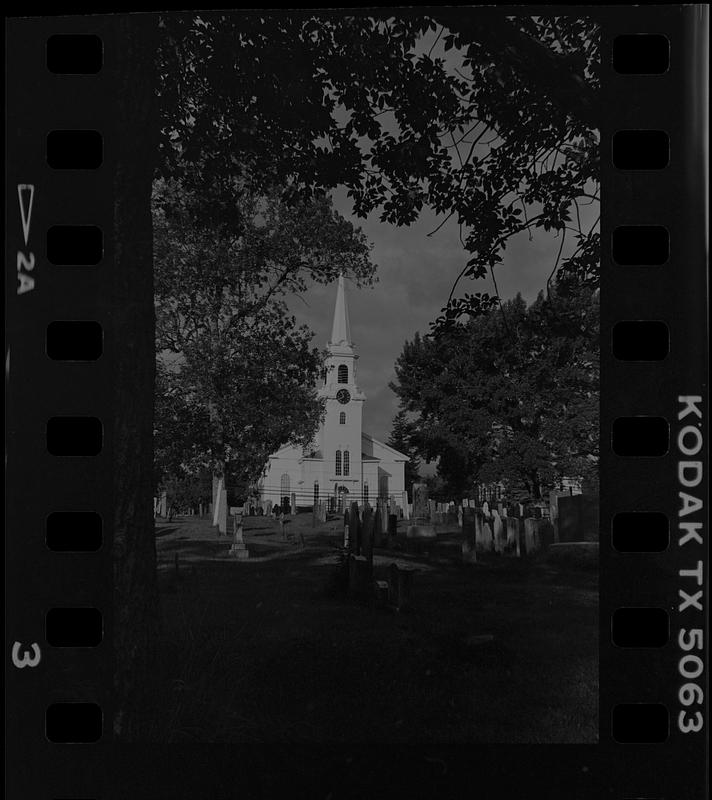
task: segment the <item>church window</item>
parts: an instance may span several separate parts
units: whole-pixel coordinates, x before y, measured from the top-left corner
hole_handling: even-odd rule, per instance
[[[342,454],[340,450],[336,450],[335,473],[337,475],[341,475],[342,463]]]
[[[345,450],[343,454],[343,472],[344,476],[348,476],[350,467],[350,456],[349,451]]]
[[[348,368],[346,364],[342,364],[338,366],[338,383],[348,383]]]
[[[379,476],[379,496],[384,499],[387,499],[389,495],[389,483],[387,475]]]
[[[342,425],[346,424],[346,414],[345,412],[341,412],[339,416],[339,423]]]
[[[281,504],[284,506],[290,502],[290,490],[291,486],[290,477],[288,473],[281,474],[280,482],[280,486]]]
[[[363,495],[364,503],[367,503],[369,498],[369,488],[367,483],[364,483],[363,488]]]
[[[319,485],[318,481],[315,481],[314,484],[313,492],[314,502],[315,506],[318,503],[319,499]]]

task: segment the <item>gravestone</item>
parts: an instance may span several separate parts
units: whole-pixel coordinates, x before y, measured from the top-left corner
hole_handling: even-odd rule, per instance
[[[389,603],[399,611],[405,609],[411,601],[415,570],[411,568],[403,568],[392,562],[389,569]]]
[[[369,564],[371,571],[373,564],[374,532],[374,514],[368,509],[364,509],[363,518],[361,525],[361,553],[366,559]]]
[[[219,494],[223,487],[223,479],[218,477],[214,473],[212,476],[212,489],[211,493],[212,503],[212,508],[211,510],[213,515],[212,526],[218,526],[218,522]]]
[[[216,511],[218,532],[219,534],[227,534],[227,522],[228,516],[227,497],[227,493],[225,489],[221,489],[218,494]]]
[[[379,506],[380,501],[377,501],[376,508],[372,509],[373,541],[376,546],[383,547],[387,545],[384,529],[382,522],[382,515],[380,505]]]
[[[550,545],[554,544],[554,528],[550,520],[545,517],[538,521],[539,523],[539,533],[540,547],[543,549],[547,549]]]
[[[528,517],[524,519],[524,544],[525,554],[529,556],[541,549],[540,527],[541,521],[533,517]]]
[[[559,494],[556,490],[549,493],[549,517],[554,529],[554,542],[558,543],[560,540],[559,538],[558,521],[559,516],[558,511],[558,500]]]
[[[359,515],[358,504],[354,501],[350,506],[348,522],[350,549],[354,555],[361,555],[361,525]]]
[[[462,552],[463,562],[468,563],[472,563],[476,562],[476,548],[477,544],[476,525],[476,518],[477,510],[467,507],[462,510],[462,529],[463,533]]]
[[[293,516],[297,514],[296,493],[291,493],[290,504],[290,511]]]
[[[389,539],[395,539],[397,536],[397,531],[398,517],[394,514],[390,514],[388,518],[388,531],[387,531]]]
[[[388,605],[389,591],[389,583],[386,581],[378,580],[374,582],[375,599],[377,608],[384,608]]]
[[[407,520],[410,518],[408,497],[407,492],[403,490],[401,500],[401,505],[403,512],[403,518]]]
[[[240,560],[245,560],[249,558],[249,551],[244,541],[243,532],[243,509],[236,508],[233,515],[233,541],[229,552],[231,556]]]
[[[327,520],[327,505],[325,500],[317,500],[314,505],[314,520],[316,525],[324,524]]]
[[[283,540],[287,540],[290,536],[291,518],[290,514],[286,513],[281,514],[278,520]]]
[[[388,519],[388,507],[387,502],[385,498],[379,498],[377,501],[377,512],[379,515],[379,525],[382,531],[387,531]]]
[[[563,495],[554,498],[550,495],[550,516],[555,528],[554,539],[559,542],[594,541],[599,540],[599,501],[598,496],[579,494],[577,495]]]
[[[482,533],[484,545],[484,549],[491,552],[494,548],[494,540],[492,528],[490,521],[484,520],[482,528]]]
[[[372,573],[371,566],[365,556],[352,554],[349,558],[349,591],[352,596],[363,599],[368,598],[373,590]]]
[[[167,494],[165,491],[161,493],[158,505],[158,515],[165,518],[167,515]]]
[[[348,511],[344,511],[343,517],[344,535],[344,541],[343,545],[345,549],[351,551],[351,547],[352,543],[351,540],[349,527],[350,519],[350,515]]]
[[[313,502],[312,513],[312,526],[315,527],[320,523],[320,503],[317,499]]]
[[[407,527],[406,534],[407,539],[417,539],[434,540],[436,536],[435,530],[430,521],[428,495],[428,490],[426,485],[421,483],[415,483],[412,488],[413,502],[413,513],[412,524]]]
[[[520,529],[520,523],[519,518],[507,516],[504,520],[506,536],[505,552],[511,555],[520,556],[520,537],[519,533]]]
[[[480,509],[475,508],[469,510],[473,514],[475,529],[475,545],[478,550],[483,551],[488,549],[487,542],[485,537],[484,528],[485,519]]]
[[[504,528],[502,519],[497,511],[492,511],[492,518],[493,540],[495,553],[502,554],[504,551],[506,540],[505,541]]]

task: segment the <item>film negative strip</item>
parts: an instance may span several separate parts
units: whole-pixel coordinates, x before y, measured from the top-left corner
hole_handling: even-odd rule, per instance
[[[665,799],[706,797],[708,720],[708,499],[707,418],[708,12],[704,6],[502,7],[378,11],[177,13],[10,19],[7,24],[6,353],[8,795],[95,800],[112,797],[448,796]],[[446,460],[463,451],[432,444],[455,399],[463,415],[463,384],[418,382],[408,395],[406,370],[488,371],[463,349],[410,342],[427,312],[457,326],[506,353],[527,407],[560,383],[573,393],[597,375],[576,354],[586,336],[561,332],[521,359],[508,341],[516,311],[503,300],[537,281],[517,272],[517,260],[552,265],[523,309],[551,308],[551,287],[588,287],[600,312],[600,413],[569,415],[570,428],[601,431],[587,457],[597,468],[600,497],[549,453],[535,469],[551,489],[514,502],[513,486],[526,441],[486,403],[490,390],[507,406],[506,390],[471,388],[472,407],[489,413],[488,454],[474,472],[447,472]],[[307,324],[332,326],[319,396],[325,405],[317,439],[300,443],[293,465],[282,448],[315,399],[301,388],[310,369],[286,300],[268,271],[294,258],[313,280],[289,286],[314,298]],[[492,299],[455,292],[457,273],[494,281],[496,259],[483,272],[479,241],[502,243],[537,213],[558,236],[540,249],[512,244],[515,279]],[[559,145],[535,140],[531,174],[505,147],[518,136],[511,97],[522,98],[521,126],[537,93],[566,123]],[[371,283],[374,267],[346,221],[356,203],[368,216],[391,296],[372,313],[345,287]],[[418,214],[435,201],[438,222],[460,216],[457,262],[442,244],[440,271],[426,263]],[[361,430],[363,400],[372,395],[371,426],[397,406],[376,400],[393,375],[408,425],[385,442]],[[237,500],[224,486],[241,481],[214,454],[231,441],[267,465]],[[527,395],[528,368],[557,349],[580,371]],[[336,211],[326,215],[308,192],[281,206],[276,193],[309,185],[336,190]],[[210,400],[191,389],[164,390],[192,359],[194,378],[207,364]],[[246,307],[239,361],[222,360],[216,348],[241,321],[228,298]],[[483,213],[494,179],[517,196],[526,222],[499,196],[495,217]],[[358,386],[352,331],[359,327],[375,367]],[[261,198],[252,229],[229,203],[250,193]],[[410,490],[409,466],[427,455],[439,467]],[[183,327],[209,330],[219,330],[208,359]],[[421,131],[448,123],[447,157]],[[212,269],[224,286],[198,318]],[[428,417],[420,396],[450,398]],[[242,419],[239,436],[220,415],[217,405]],[[416,238],[379,239],[378,224]],[[372,161],[346,140],[377,144]],[[224,271],[225,263],[241,263],[239,288]],[[578,249],[563,249],[575,214]],[[580,251],[600,263],[600,276],[587,273]],[[220,477],[200,495],[198,472]],[[572,509],[574,534],[563,532],[566,501]],[[501,148],[513,166],[492,174]],[[560,438],[571,453],[581,442],[569,431]],[[517,336],[545,336],[522,321]],[[504,460],[502,430],[516,443]],[[331,595],[314,588],[328,572]]]

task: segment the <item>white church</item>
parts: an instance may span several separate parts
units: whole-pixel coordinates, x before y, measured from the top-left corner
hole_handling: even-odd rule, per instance
[[[294,493],[297,507],[312,507],[316,500],[326,500],[330,509],[345,507],[352,501],[375,503],[377,498],[394,498],[401,506],[405,489],[405,464],[409,457],[368,434],[362,430],[363,409],[366,397],[357,384],[356,364],[358,359],[351,336],[344,279],[341,274],[338,284],[332,329],[325,366],[323,384],[318,393],[325,401],[325,415],[315,440],[308,449],[287,444],[270,457],[258,488],[261,500],[285,505]]]

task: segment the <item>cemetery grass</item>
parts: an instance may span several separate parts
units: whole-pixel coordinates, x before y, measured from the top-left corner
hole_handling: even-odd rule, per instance
[[[415,576],[413,603],[406,612],[377,610],[334,591],[335,555],[341,534],[337,520],[312,530],[310,514],[302,514],[292,524],[303,531],[304,541],[282,542],[275,522],[261,518],[246,518],[245,535],[252,559],[238,563],[225,557],[231,537],[218,537],[207,521],[186,517],[157,527],[161,613],[160,653],[146,716],[149,740],[168,742],[234,742],[567,743],[596,742],[598,732],[598,592],[596,571],[492,556],[470,566],[458,563],[458,536],[446,537],[430,559],[377,550],[376,577],[384,577],[389,562],[399,557],[423,569]]]

